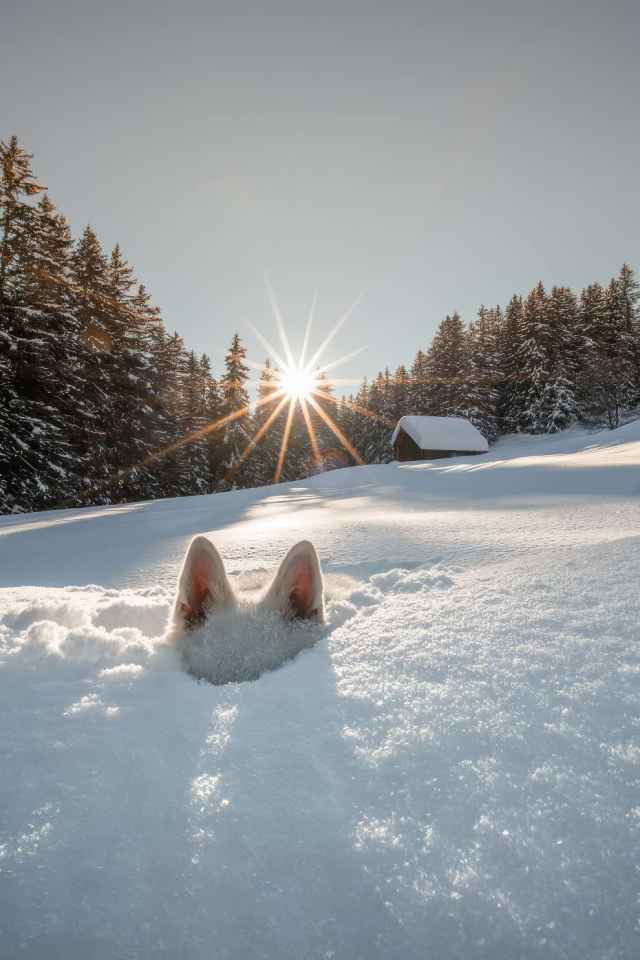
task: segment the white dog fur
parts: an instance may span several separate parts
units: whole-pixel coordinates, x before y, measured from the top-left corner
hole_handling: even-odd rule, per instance
[[[290,548],[267,592],[256,604],[239,601],[225,572],[223,561],[213,544],[205,536],[196,536],[189,546],[178,581],[176,598],[166,639],[176,647],[187,670],[196,676],[218,684],[255,679],[267,670],[274,669],[317,641],[319,634],[312,624],[322,624],[325,618],[323,578],[317,553],[311,542],[303,541]]]

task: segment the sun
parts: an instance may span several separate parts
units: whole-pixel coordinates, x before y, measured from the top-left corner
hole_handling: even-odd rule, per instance
[[[302,400],[307,400],[317,387],[317,383],[313,373],[301,366],[291,366],[286,368],[279,373],[279,385],[285,396],[291,399]]]

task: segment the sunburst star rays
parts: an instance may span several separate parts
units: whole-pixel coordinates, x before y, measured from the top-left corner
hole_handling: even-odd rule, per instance
[[[315,294],[307,317],[300,356],[296,362],[287,334],[282,314],[269,281],[265,278],[270,302],[277,328],[281,349],[276,349],[269,339],[252,325],[251,329],[275,365],[271,374],[271,388],[253,404],[254,412],[267,406],[267,416],[243,449],[228,467],[224,477],[224,485],[228,488],[244,464],[279,421],[282,433],[273,480],[276,484],[282,477],[291,438],[295,413],[298,406],[308,435],[313,465],[316,469],[323,461],[322,441],[317,429],[321,421],[356,464],[364,463],[359,452],[328,411],[327,404],[344,405],[359,415],[390,425],[385,418],[350,399],[337,400],[330,392],[332,387],[356,383],[356,379],[338,378],[329,374],[361,353],[364,347],[351,351],[336,359],[323,364],[318,363],[360,301],[359,296],[330,331],[308,361],[307,361],[317,301]],[[174,453],[182,447],[222,430],[240,419],[248,423],[251,416],[251,405],[245,405],[153,452],[123,473],[133,471]],[[263,370],[260,364],[247,360],[248,367]]]
[[[270,341],[251,324],[252,330],[276,366],[273,376],[274,388],[281,401],[240,455],[234,472],[250,455],[281,412],[288,398],[289,404],[274,476],[274,483],[280,481],[288,449],[296,406],[299,405],[309,439],[314,466],[323,462],[317,433],[309,409],[309,404],[355,462],[362,463],[362,459],[355,448],[328,412],[318,401],[330,400],[337,403],[329,392],[332,386],[356,381],[327,376],[330,372],[361,353],[364,348],[359,348],[321,366],[317,366],[319,360],[352,314],[360,300],[360,295],[343,314],[308,361],[307,356],[317,301],[317,293],[313,298],[308,314],[299,360],[295,360],[287,334],[283,316],[268,278],[265,274],[265,283],[279,338],[281,349],[276,349]],[[275,399],[276,393],[271,393],[266,400]]]

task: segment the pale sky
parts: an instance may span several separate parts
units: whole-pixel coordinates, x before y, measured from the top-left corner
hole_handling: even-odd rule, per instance
[[[454,309],[471,320],[480,304],[502,303],[538,282],[582,285],[611,277],[625,260],[640,269],[640,119],[640,5],[636,0],[604,2],[490,2],[223,4],[210,0],[103,2],[88,0],[0,0],[0,138],[15,133],[35,157],[34,168],[77,233],[90,221],[107,249],[118,241],[163,310],[166,326],[182,333],[188,346],[209,353],[217,373],[233,331],[240,332],[254,361],[265,355],[248,324],[276,338],[263,279],[266,270],[278,295],[288,328],[298,343],[314,290],[319,294],[315,339],[321,341],[344,308],[362,291],[363,301],[327,353],[328,360],[366,344],[367,350],[335,374],[358,377],[411,360],[418,347],[426,348],[439,320]]]

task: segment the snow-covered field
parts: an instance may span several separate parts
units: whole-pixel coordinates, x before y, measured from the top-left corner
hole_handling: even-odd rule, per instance
[[[640,428],[640,421],[613,432],[504,440],[482,458],[346,469],[299,483],[217,496],[0,518],[0,955],[4,958],[195,958],[408,958],[608,958],[640,957],[640,654],[638,580],[640,557]],[[195,533],[207,533],[221,551],[235,585],[253,595],[297,539],[314,541],[328,577],[328,622],[316,647],[255,682],[217,687],[191,679],[161,640],[181,559]]]

